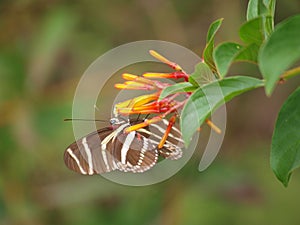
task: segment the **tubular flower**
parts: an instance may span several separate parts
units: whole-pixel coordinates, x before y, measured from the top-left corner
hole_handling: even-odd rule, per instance
[[[161,92],[156,92],[156,93],[145,95],[140,96],[118,103],[114,106],[114,113],[116,117],[119,114],[126,115],[139,113],[140,112],[138,110],[143,108],[139,108],[142,107],[148,104],[147,103],[158,100],[160,93]]]
[[[149,85],[135,82],[126,82],[123,84],[115,84],[115,87],[119,89],[136,90],[152,90],[155,88]]]
[[[152,90],[156,89],[161,90],[170,85],[169,83],[165,83],[154,80],[147,79],[147,78],[131,74],[127,73],[122,74],[122,76],[125,80],[129,80],[122,84],[115,84],[115,87],[119,89],[125,89],[144,90]]]
[[[168,126],[165,133],[160,142],[158,146],[159,149],[162,148],[167,139],[168,135],[170,132],[176,120],[176,115],[174,115],[170,118]]]
[[[157,117],[154,117],[150,119],[148,119],[143,122],[129,127],[125,129],[125,132],[129,132],[137,130],[145,127],[149,125],[150,124],[156,123],[162,120],[163,117],[159,116],[155,116]]]
[[[152,78],[168,78],[177,79],[184,78],[186,82],[187,80],[188,82],[188,76],[185,72],[179,71],[171,73],[145,73],[144,72],[143,77]]]
[[[149,53],[154,57],[160,61],[166,64],[177,71],[183,71],[183,69],[179,65],[175,63],[170,61],[171,60],[166,59],[165,57],[153,50],[150,50]]]

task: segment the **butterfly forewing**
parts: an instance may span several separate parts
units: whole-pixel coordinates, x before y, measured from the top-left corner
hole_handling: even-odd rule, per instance
[[[101,141],[110,134],[114,131],[111,127],[107,127],[99,130],[95,132],[91,133],[75,142],[70,145],[66,150],[64,154],[64,161],[68,168],[74,171],[79,173],[93,175],[91,174],[97,173],[97,174],[111,171],[116,169],[115,160],[111,153],[106,150],[102,150]]]
[[[124,133],[124,129],[131,125],[128,123],[120,125],[116,128],[108,127],[101,129],[86,136],[71,144],[66,150],[64,154],[64,160],[67,167],[76,172],[89,175],[109,172],[117,169],[118,170],[128,172],[143,172],[154,166],[157,161],[158,155],[158,151],[155,145],[145,137],[138,132]]]

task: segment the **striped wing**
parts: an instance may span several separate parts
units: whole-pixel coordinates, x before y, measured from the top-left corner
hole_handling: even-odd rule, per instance
[[[154,144],[148,141],[148,139],[141,135],[135,132],[131,132],[128,134],[123,133],[124,129],[130,124],[124,124],[116,129],[109,127],[101,129],[86,136],[71,144],[66,150],[64,154],[64,160],[67,167],[72,170],[78,173],[91,175],[95,174],[99,174],[116,170],[127,172],[143,172],[154,166],[157,161],[158,152]]]
[[[180,131],[177,127],[175,123],[169,134],[165,143],[161,149],[158,149],[160,155],[167,159],[174,160],[176,160],[182,157],[182,149],[184,146],[184,142],[181,137],[182,137],[182,135]],[[140,132],[148,138],[157,146],[161,140],[161,139],[165,133],[169,123],[169,121],[164,119],[163,120],[157,123],[149,125],[148,129],[143,129],[137,130]]]
[[[118,161],[118,169],[125,172],[144,172],[148,170],[153,167],[156,163],[158,158],[158,151],[156,147],[149,139],[142,135],[141,135],[135,131],[133,131],[128,134],[123,133],[117,136],[116,140],[114,142],[114,146],[112,150]]]
[[[67,167],[72,170],[78,173],[91,175],[96,173],[97,174],[111,171],[117,169],[115,164],[114,158],[110,153],[106,151],[102,151],[101,146],[101,138],[109,135],[113,132],[113,128],[107,127],[99,130],[88,135],[71,144],[66,150],[64,154],[64,160]]]

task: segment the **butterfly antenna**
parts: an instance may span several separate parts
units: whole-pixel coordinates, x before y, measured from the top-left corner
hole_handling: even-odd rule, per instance
[[[99,122],[110,122],[106,120],[92,119],[79,119],[75,118],[77,119],[71,118],[67,118],[63,120],[66,121],[89,121],[96,122],[94,121]]]

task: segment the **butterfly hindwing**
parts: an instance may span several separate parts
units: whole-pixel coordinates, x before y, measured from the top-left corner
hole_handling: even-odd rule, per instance
[[[115,152],[119,152],[118,155],[120,155],[118,159],[121,163],[119,163],[119,170],[127,172],[143,172],[150,169],[156,164],[158,156],[158,152],[156,146],[151,142],[147,138],[135,131],[133,131],[127,134],[124,133],[119,135],[116,140],[114,150]]]
[[[184,143],[182,139],[182,135],[176,124],[175,123],[172,127],[162,148],[158,149],[159,153],[159,155],[167,159],[174,160],[176,160],[182,157],[182,148],[184,147]],[[167,129],[169,123],[167,120],[163,119],[163,120],[158,122],[154,124],[150,124],[147,129],[145,128],[140,129],[139,131],[145,136],[153,143],[157,146],[160,142],[162,137],[165,133]]]

